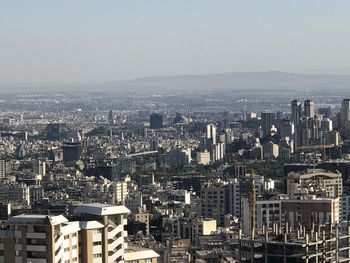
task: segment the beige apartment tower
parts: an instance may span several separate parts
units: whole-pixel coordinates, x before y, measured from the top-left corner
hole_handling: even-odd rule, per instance
[[[126,215],[131,212],[124,206],[116,206],[104,204],[84,204],[79,206],[75,209],[76,221],[70,221],[62,215],[57,216],[43,215],[22,215],[16,216],[10,219],[3,230],[0,230],[0,263],[14,262],[19,263],[29,262],[34,263],[72,263],[76,262],[91,263],[112,263],[124,262],[124,238],[126,234],[124,227],[127,223]]]

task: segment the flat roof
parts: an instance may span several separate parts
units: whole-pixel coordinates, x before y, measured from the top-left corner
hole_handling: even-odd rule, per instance
[[[103,228],[104,226],[104,225],[97,221],[93,220],[94,221],[80,221],[80,228],[85,229],[96,229]]]
[[[39,223],[44,223],[46,219],[48,219],[52,225],[56,225],[68,222],[68,218],[67,220],[63,215],[54,216],[48,215],[29,215],[23,214],[21,215],[15,216],[11,218],[8,222],[11,224],[11,223],[20,224],[26,224],[30,223],[34,224]]]
[[[93,203],[89,203],[91,204],[82,204],[78,205],[76,209],[74,211],[75,213],[86,214],[100,215],[102,216],[106,215],[123,214],[127,214],[131,213],[129,209],[124,206],[118,206],[107,204]]]
[[[140,260],[144,259],[157,258],[161,256],[153,250],[149,249],[145,250],[137,251],[126,251],[124,254],[124,259],[127,263],[127,261]]]

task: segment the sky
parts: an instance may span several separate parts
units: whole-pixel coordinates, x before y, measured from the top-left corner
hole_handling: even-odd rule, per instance
[[[350,1],[298,0],[226,0],[156,0],[62,0],[58,1],[38,0],[0,0],[0,83],[45,83],[94,82],[130,79],[147,76],[159,76],[189,74],[202,74],[228,72],[269,71],[333,73],[350,73]]]

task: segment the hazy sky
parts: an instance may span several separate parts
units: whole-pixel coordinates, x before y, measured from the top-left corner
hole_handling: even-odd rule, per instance
[[[296,0],[258,0],[254,1],[244,0],[174,0],[170,1],[162,0],[123,0],[61,0],[57,1],[41,0],[0,0],[0,82],[75,82],[119,80],[154,75],[199,74],[239,71],[262,71],[275,70],[293,72],[316,70],[350,69],[350,1]]]

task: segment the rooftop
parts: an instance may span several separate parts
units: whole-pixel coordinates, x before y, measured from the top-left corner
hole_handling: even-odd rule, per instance
[[[305,179],[307,178],[311,178],[315,176],[321,176],[337,178],[341,177],[341,173],[338,172],[336,173],[330,171],[326,171],[321,169],[309,169],[305,170],[297,172],[290,172],[288,175],[289,178],[301,178]]]
[[[96,229],[103,228],[104,226],[104,225],[97,221],[80,221],[80,228],[85,229]]]
[[[125,251],[124,258],[126,262],[130,261],[146,259],[155,258],[157,258],[161,256],[153,250],[149,249],[145,249],[147,250],[137,250],[139,251],[129,250]],[[139,247],[138,249],[140,249]]]
[[[92,203],[90,204],[82,204],[78,205],[76,209],[74,211],[75,213],[86,214],[90,214],[103,216],[107,215],[124,214],[129,214],[130,210],[124,206],[118,206],[107,204]]]
[[[68,222],[68,220],[62,215],[55,216],[47,215],[29,215],[23,214],[21,215],[15,216],[11,218],[8,222],[11,224],[11,223],[18,224],[39,224],[44,223],[47,219],[50,221],[51,225],[56,225]]]

